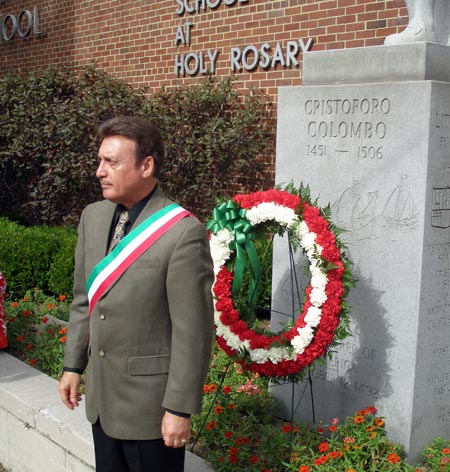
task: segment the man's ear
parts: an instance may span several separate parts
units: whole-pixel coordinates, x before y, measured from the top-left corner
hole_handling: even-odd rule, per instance
[[[151,177],[154,175],[155,169],[154,160],[152,156],[147,156],[144,160],[142,164],[143,166],[143,176],[146,178]]]

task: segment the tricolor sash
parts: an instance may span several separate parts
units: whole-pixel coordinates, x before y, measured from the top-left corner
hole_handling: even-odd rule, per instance
[[[173,226],[181,219],[192,214],[180,206],[174,203],[163,208],[149,217],[124,237],[111,252],[94,267],[86,283],[86,290],[88,295],[89,305],[90,316],[96,304],[106,291],[128,268],[135,261],[150,247]]]

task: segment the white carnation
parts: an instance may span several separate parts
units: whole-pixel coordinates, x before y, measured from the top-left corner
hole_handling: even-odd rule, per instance
[[[246,217],[252,225],[255,225],[267,221],[273,220],[282,225],[290,227],[298,220],[294,210],[271,202],[264,202],[246,211]]]
[[[314,306],[310,306],[312,307],[309,307],[306,315],[305,316],[304,321],[310,326],[314,328],[318,326],[320,322],[321,316],[322,313],[320,309]]]

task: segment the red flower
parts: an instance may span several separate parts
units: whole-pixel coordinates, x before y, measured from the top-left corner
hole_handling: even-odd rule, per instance
[[[225,437],[228,438],[232,437],[235,434],[231,431],[226,431],[224,434]]]
[[[305,466],[303,465],[299,468],[298,472],[311,472],[311,470],[309,466]]]
[[[213,409],[213,410],[215,414],[219,414],[223,413],[224,409],[222,405],[215,405]]]
[[[59,296],[59,300],[62,301],[66,300],[66,295],[63,294]]]
[[[343,456],[343,453],[339,451],[330,451],[328,455],[329,455],[330,459],[336,459]]]
[[[231,394],[232,392],[232,387],[230,386],[224,386],[222,390],[223,392],[223,393],[227,394]]]
[[[22,335],[18,335],[16,339],[18,340],[16,341],[23,342],[24,338],[24,336]]]
[[[22,313],[23,316],[26,317],[30,316],[31,315],[31,311],[29,310],[24,310]]]
[[[250,459],[250,463],[255,464],[259,462],[259,458],[256,456],[251,456]]]
[[[289,423],[287,423],[282,426],[282,431],[286,433],[288,433],[292,431],[292,425]]]
[[[233,463],[234,464],[238,462],[238,456],[236,455],[230,455],[228,459],[229,463]]]
[[[64,328],[59,328],[61,329],[57,332],[61,335],[66,334],[67,332],[67,328],[63,327]]]
[[[19,304],[18,302],[12,302],[11,305],[12,308],[18,308]]]
[[[323,442],[319,444],[318,448],[319,452],[324,452],[328,451],[329,447],[329,443],[327,442]]]
[[[318,466],[324,464],[328,461],[328,456],[324,455],[326,456],[320,456],[320,457],[315,459],[314,461],[314,465]]]
[[[28,361],[29,365],[33,366],[34,365],[37,363],[37,359],[34,359],[34,358]]]
[[[209,430],[215,429],[217,426],[217,421],[212,421],[206,424],[206,429]]]
[[[442,453],[447,455],[450,454],[450,448],[443,448],[442,451]]]
[[[395,453],[390,453],[387,458],[388,462],[395,464],[399,462],[401,460],[400,456]]]
[[[243,445],[249,443],[250,440],[248,438],[244,437],[238,437],[235,442],[237,446]]]
[[[51,310],[55,308],[55,305],[51,303],[50,302],[47,306],[47,309]]]
[[[61,343],[65,343],[67,339],[67,338],[68,337],[64,336],[59,339],[59,340]]]
[[[27,350],[31,350],[33,348],[33,344],[29,343],[30,344],[27,344],[26,348]]]
[[[328,428],[330,432],[335,432],[337,430],[337,426],[333,425]]]
[[[239,452],[239,448],[235,447],[231,447],[229,451],[229,454],[232,455],[237,455]]]
[[[46,315],[42,320],[42,323],[45,324],[49,321],[49,319]]]

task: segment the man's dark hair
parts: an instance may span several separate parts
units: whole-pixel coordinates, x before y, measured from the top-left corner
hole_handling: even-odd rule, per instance
[[[99,127],[97,132],[98,136],[101,140],[113,136],[123,136],[133,140],[136,144],[136,154],[137,162],[142,162],[147,156],[152,156],[154,160],[155,170],[154,176],[158,178],[163,164],[165,151],[164,150],[164,145],[161,134],[158,128],[150,122],[142,118],[129,116],[118,116],[103,122]]]

